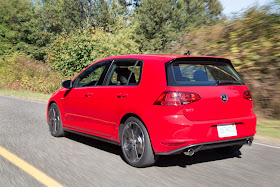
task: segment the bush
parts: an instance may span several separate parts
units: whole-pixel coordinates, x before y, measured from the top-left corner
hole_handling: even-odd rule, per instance
[[[51,64],[52,68],[59,71],[64,75],[72,75],[77,73],[95,61],[104,57],[116,55],[121,55],[134,53],[138,53],[138,47],[136,43],[131,39],[132,36],[130,30],[119,30],[116,34],[108,33],[103,32],[102,30],[96,31],[86,31],[73,35],[66,35],[58,36],[56,40],[52,43],[49,49],[46,61]]]
[[[66,77],[61,76],[59,72],[55,72],[45,63],[41,61],[37,61],[28,57],[27,57],[22,54],[18,53],[13,54],[8,56],[1,56],[0,61],[0,88],[15,90],[27,90],[35,92],[46,93],[53,93],[61,87],[60,84]]]

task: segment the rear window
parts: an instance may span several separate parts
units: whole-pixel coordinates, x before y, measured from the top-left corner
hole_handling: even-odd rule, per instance
[[[209,86],[232,85],[244,85],[244,82],[235,70],[231,65],[225,62],[199,61],[190,62],[182,61],[176,61],[167,65],[167,80],[168,86]]]

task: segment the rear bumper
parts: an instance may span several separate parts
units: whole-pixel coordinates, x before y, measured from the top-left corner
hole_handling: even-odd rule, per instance
[[[238,145],[242,145],[250,143],[252,143],[253,139],[253,137],[246,137],[244,138],[240,138],[236,139],[226,140],[211,142],[196,144],[191,145],[174,150],[169,152],[161,153],[156,153],[156,155],[166,155],[179,154],[183,152],[187,152],[190,148],[191,149],[195,152],[192,153],[195,153],[199,151],[205,150],[218,148],[231,146]]]
[[[180,151],[191,146],[198,145],[205,145],[199,148],[199,150],[205,149],[212,146],[204,146],[206,145],[210,145],[214,142],[224,142],[238,140],[242,140],[246,141],[248,137],[253,137],[256,132],[256,117],[253,110],[251,114],[245,117],[234,118],[214,120],[200,121],[191,121],[186,118],[181,111],[169,110],[162,110],[159,107],[158,110],[150,112],[151,115],[143,122],[145,123],[150,136],[151,143],[155,154],[172,154]],[[237,136],[225,137],[222,138],[218,136],[217,125],[223,125],[226,124],[236,124]]]

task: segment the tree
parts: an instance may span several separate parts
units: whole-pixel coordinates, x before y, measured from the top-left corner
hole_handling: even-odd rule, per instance
[[[16,45],[20,43],[25,44],[31,44],[35,42],[38,23],[36,19],[35,11],[31,3],[27,0],[10,0],[8,1],[4,0],[0,0],[0,41],[1,43],[0,54],[2,54],[8,50],[12,50]]]
[[[43,21],[48,32],[57,34],[64,33],[73,33],[77,31],[92,28],[102,28],[107,31],[112,31],[111,27],[117,24],[123,17],[126,13],[127,10],[116,0],[42,0],[40,2]]]
[[[84,22],[82,13],[82,4],[83,2],[79,0],[43,0],[39,2],[39,3],[42,20],[45,26],[46,31],[50,33],[60,34],[61,32],[69,33],[75,30],[82,28],[83,22]]]
[[[185,14],[186,12],[185,21],[185,26],[190,26],[188,25],[197,26],[206,25],[210,25],[217,22],[221,17],[222,10],[222,6],[219,1],[220,0],[184,0],[185,4]]]
[[[31,55],[37,59],[42,60],[45,54],[44,50],[46,45],[49,41],[50,36],[49,33],[45,32],[44,25],[42,21],[41,14],[31,0],[10,0],[8,1],[4,0],[0,0],[0,54],[9,53],[16,51],[22,51],[29,55]]]
[[[205,1],[197,0],[142,0],[139,7],[136,7],[135,12],[133,23],[137,25],[138,42],[141,43],[141,51],[160,51],[165,49],[170,42],[175,40],[179,38],[182,31],[189,27],[198,26],[206,24],[211,24],[219,20],[221,13],[222,9],[221,5],[218,0],[203,0]]]

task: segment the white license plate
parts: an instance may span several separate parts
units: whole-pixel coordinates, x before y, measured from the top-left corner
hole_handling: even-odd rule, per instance
[[[223,125],[217,125],[218,135],[221,138],[226,137],[237,136],[237,132],[235,124],[227,124]]]

